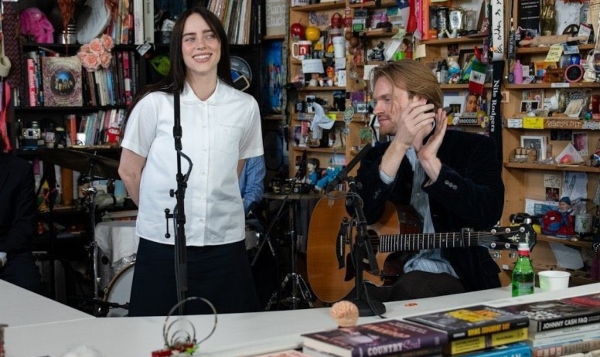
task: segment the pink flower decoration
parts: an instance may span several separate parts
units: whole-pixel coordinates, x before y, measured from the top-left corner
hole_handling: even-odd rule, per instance
[[[103,34],[100,39],[103,45],[103,47],[109,51],[114,47],[114,43],[113,39],[109,36],[105,34]]]
[[[110,65],[112,57],[111,50],[114,46],[113,40],[109,35],[104,34],[99,38],[92,39],[88,44],[81,45],[78,55],[84,68],[89,71],[92,72],[96,70],[101,66],[107,69]]]

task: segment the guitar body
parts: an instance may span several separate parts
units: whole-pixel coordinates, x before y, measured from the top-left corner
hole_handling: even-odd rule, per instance
[[[352,220],[345,207],[346,200],[342,198],[331,200],[326,197],[322,197],[315,207],[311,216],[308,233],[307,250],[307,267],[308,283],[317,297],[322,301],[330,303],[339,301],[349,294],[355,286],[354,269],[352,262],[352,245],[354,241],[356,231],[352,226],[348,230],[348,234],[338,243],[340,226],[344,219]],[[371,244],[375,252],[379,270],[383,270],[386,259],[392,253],[378,253],[378,234],[398,234],[400,229],[400,217],[404,220],[404,216],[395,209],[394,205],[388,202],[384,213],[379,222],[368,227]],[[362,278],[378,286],[382,285],[384,281],[381,274],[374,274],[364,269]],[[344,252],[339,255],[342,260],[338,260],[338,250]],[[369,264],[363,264],[366,268]]]
[[[529,224],[505,227],[493,227],[489,232],[477,232],[470,230],[461,230],[460,232],[420,233],[421,224],[415,211],[409,206],[396,206],[386,201],[384,214],[376,224],[367,227],[370,244],[376,256],[379,271],[386,270],[386,274],[368,272],[368,261],[362,261],[363,279],[379,286],[383,285],[385,277],[401,274],[402,263],[398,264],[398,257],[394,257],[386,267],[386,260],[392,252],[410,252],[424,249],[453,248],[462,248],[472,246],[483,246],[493,250],[516,250],[519,243],[527,242],[531,250],[536,242],[536,233]],[[346,211],[344,195],[338,194],[339,199],[332,200],[327,197],[321,198],[315,207],[311,216],[308,233],[307,248],[307,269],[308,281],[314,293],[320,300],[330,303],[336,302],[347,296],[355,286],[355,271],[352,256],[352,247],[356,235],[351,223],[351,218]],[[342,222],[346,222],[347,229],[341,229]],[[389,274],[395,267],[397,272]]]

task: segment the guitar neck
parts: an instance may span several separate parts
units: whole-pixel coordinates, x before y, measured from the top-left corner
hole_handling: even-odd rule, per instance
[[[470,232],[439,233],[411,234],[391,234],[379,236],[379,252],[389,252],[406,251],[426,249],[447,248],[454,248],[474,246],[480,244],[480,238],[485,235],[489,235],[489,233],[483,234],[480,232]]]

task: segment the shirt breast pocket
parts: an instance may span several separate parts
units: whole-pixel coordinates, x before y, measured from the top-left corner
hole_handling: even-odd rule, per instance
[[[242,135],[242,128],[233,125],[224,124],[220,126],[219,131],[216,138],[217,146],[224,152],[233,154],[239,152],[239,145]]]

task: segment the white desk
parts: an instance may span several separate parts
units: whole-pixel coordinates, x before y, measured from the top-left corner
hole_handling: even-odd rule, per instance
[[[142,318],[102,318],[61,322],[33,326],[9,327],[5,332],[5,338],[7,357],[33,357],[44,356],[59,357],[74,346],[83,345],[95,348],[105,357],[136,356],[144,357],[150,355],[152,351],[162,348],[162,328],[165,317],[146,317]],[[201,345],[198,356],[245,356],[301,346],[302,339],[299,334],[335,327],[334,321],[329,316],[329,307],[305,310],[281,311],[241,314],[220,314],[216,332],[210,339]],[[524,297],[510,298],[510,287],[433,298],[386,303],[387,310],[386,317],[399,318],[424,312],[484,303],[496,306],[530,301],[554,299],[591,293],[600,291],[600,283],[567,289],[559,292],[538,293]],[[212,316],[188,316],[189,320],[195,324],[198,334],[212,327]],[[358,323],[364,323],[377,320],[375,317],[362,317]]]
[[[95,320],[94,316],[85,313],[62,304],[9,283],[0,279],[0,323],[8,324],[11,327],[18,327],[51,323],[62,321],[87,320]]]

